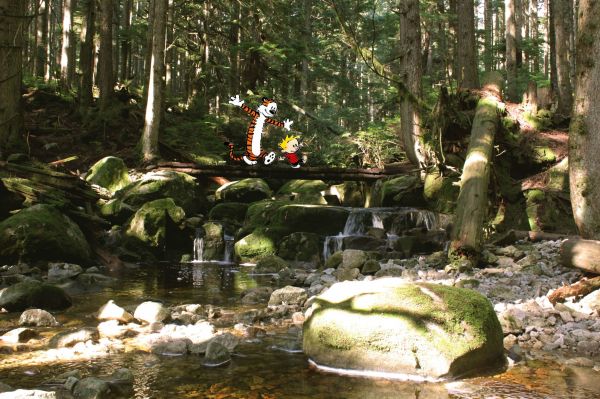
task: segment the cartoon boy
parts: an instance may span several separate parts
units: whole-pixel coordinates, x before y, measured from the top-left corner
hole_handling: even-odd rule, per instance
[[[306,162],[298,155],[302,155],[297,151],[303,146],[297,141],[300,136],[286,136],[279,144],[279,146],[282,150],[285,156],[288,160],[293,168],[298,168]]]

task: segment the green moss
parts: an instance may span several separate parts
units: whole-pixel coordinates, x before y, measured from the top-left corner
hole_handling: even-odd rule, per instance
[[[243,224],[245,219],[247,210],[249,205],[245,203],[235,202],[225,202],[217,204],[213,207],[209,213],[209,219],[212,220],[227,221],[239,225]]]
[[[102,159],[97,162],[91,167],[86,176],[86,181],[92,184],[96,184],[107,189],[112,192],[114,192],[129,185],[131,181],[128,174],[126,166],[122,159],[110,156]]]
[[[268,255],[274,255],[276,252],[276,241],[272,235],[266,230],[257,230],[252,233],[244,237],[240,240],[236,242],[234,246],[235,254],[242,262],[254,262]]]
[[[272,197],[272,191],[263,179],[255,178],[248,178],[242,180],[230,182],[222,186],[216,191],[215,196],[216,200],[221,201],[251,203]]]
[[[178,224],[182,223],[185,218],[185,213],[183,209],[177,206],[172,198],[165,198],[149,202],[143,205],[134,215],[125,228],[125,235],[130,240],[132,239],[141,242],[154,249],[163,249],[166,243],[167,233],[168,217],[173,223]]]
[[[256,227],[265,226],[271,223],[271,219],[278,209],[291,203],[290,201],[282,200],[275,200],[268,199],[255,202],[248,206],[244,226],[252,229]]]

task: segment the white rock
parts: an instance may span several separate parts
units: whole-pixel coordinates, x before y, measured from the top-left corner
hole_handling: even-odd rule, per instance
[[[136,309],[134,313],[134,317],[138,320],[145,322],[149,324],[157,322],[161,322],[165,320],[169,315],[168,311],[162,304],[157,302],[148,301],[139,305]]]
[[[115,304],[113,300],[109,300],[106,304],[102,306],[99,310],[97,318],[102,321],[109,320],[117,320],[123,323],[127,323],[133,320],[133,316],[128,312],[121,307]]]

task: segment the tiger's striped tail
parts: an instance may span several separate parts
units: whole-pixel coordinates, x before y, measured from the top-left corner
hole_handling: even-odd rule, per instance
[[[242,161],[243,157],[238,155],[237,157],[233,152],[234,144],[230,142],[226,142],[224,143],[229,149],[229,155],[231,160],[238,161]]]

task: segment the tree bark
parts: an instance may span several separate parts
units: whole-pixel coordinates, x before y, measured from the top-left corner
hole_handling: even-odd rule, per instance
[[[22,58],[23,33],[26,25],[24,2],[11,0],[0,0],[0,159],[21,148],[24,141],[22,136],[23,122],[23,116],[21,104]]]
[[[517,101],[518,96],[517,89],[517,29],[515,11],[515,0],[505,0],[505,24],[506,54],[507,88],[506,97],[512,101]]]
[[[63,7],[62,12],[63,16],[62,25],[62,39],[60,65],[60,83],[62,88],[69,91],[71,87],[71,82],[69,74],[69,70],[71,59],[71,55],[73,16],[74,11],[73,6],[73,0],[63,0]]]
[[[98,78],[100,93],[100,109],[106,109],[110,103],[113,96],[114,88],[113,59],[113,47],[112,38],[113,26],[112,22],[113,12],[113,7],[112,0],[102,0],[100,3],[100,27],[99,31],[100,35],[100,49],[98,63]]]
[[[554,24],[555,44],[556,55],[555,59],[556,63],[557,93],[556,99],[557,103],[557,107],[555,112],[559,117],[568,118],[571,114],[573,103],[573,91],[570,79],[571,79],[569,56],[569,41],[571,25],[570,19],[571,15],[569,8],[573,6],[571,0],[552,0],[554,4],[553,7],[554,14],[553,19]]]
[[[584,296],[600,288],[600,277],[596,277],[589,279],[584,277],[579,281],[573,284],[566,286],[560,287],[554,291],[548,296],[548,300],[553,304],[556,304],[558,302],[565,302],[563,301],[570,297],[580,296]]]
[[[483,235],[483,223],[487,215],[488,205],[488,188],[490,169],[495,132],[499,123],[498,107],[502,84],[502,76],[497,72],[486,73],[483,94],[477,105],[476,112],[472,127],[470,141],[461,179],[461,186],[456,208],[455,225],[450,250],[450,255],[477,259],[481,250],[481,246]]]
[[[47,56],[48,26],[48,0],[41,0],[40,4],[39,13],[37,17],[36,62],[35,75],[39,77],[44,77]]]
[[[84,23],[82,26],[82,40],[80,54],[81,81],[80,92],[80,105],[84,108],[91,107],[93,100],[93,87],[94,57],[93,53],[94,51],[95,19],[96,8],[95,4],[95,0],[84,0],[85,6],[85,14]]]
[[[533,41],[534,48],[534,52],[532,58],[532,73],[539,73],[540,69],[540,61],[539,56],[540,54],[538,37],[539,33],[538,20],[538,0],[530,0],[530,25],[531,23],[530,31],[530,35]]]
[[[400,26],[400,79],[404,82],[411,94],[417,98],[421,98],[421,82],[422,74],[421,51],[421,37],[419,7],[419,0],[402,0],[399,4]],[[409,160],[414,164],[418,166],[425,162],[422,139],[420,113],[417,107],[407,98],[403,96],[400,103],[401,127],[401,133],[405,151]]]
[[[569,175],[571,200],[575,222],[582,238],[600,239],[600,169],[598,165],[600,161],[600,89],[600,23],[600,4],[594,0],[580,0],[579,11],[577,43],[577,66],[575,100],[569,138]]]
[[[124,0],[121,27],[124,33],[120,45],[121,57],[120,55],[121,68],[121,81],[124,82],[130,79],[130,72],[131,68],[130,61],[131,46],[130,33],[132,9],[132,0]]]
[[[457,50],[458,86],[466,89],[479,88],[479,82],[476,53],[474,4],[474,0],[457,0],[458,23],[457,30]]]
[[[484,0],[484,67],[486,72],[492,71],[493,67],[493,7],[492,0]]]
[[[151,163],[159,157],[158,138],[162,115],[162,101],[164,94],[164,89],[165,67],[164,63],[165,47],[165,32],[168,4],[168,0],[154,0],[155,7],[154,12],[154,20],[152,28],[153,41],[151,63],[151,68],[148,86],[148,92],[146,104],[145,122],[142,137],[142,158],[144,163]]]
[[[576,239],[569,239],[562,243],[560,250],[560,255],[561,263],[565,266],[578,268],[587,272],[596,274],[600,274],[600,241]]]

